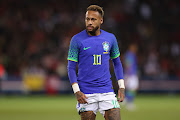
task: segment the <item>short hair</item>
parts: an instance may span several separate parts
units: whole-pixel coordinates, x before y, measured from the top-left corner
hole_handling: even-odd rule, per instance
[[[95,11],[99,12],[99,13],[103,18],[104,14],[103,8],[97,5],[90,5],[87,9],[87,11]]]

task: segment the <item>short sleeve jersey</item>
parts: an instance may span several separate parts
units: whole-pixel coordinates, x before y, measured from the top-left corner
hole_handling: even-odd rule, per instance
[[[87,34],[86,30],[85,30],[81,32],[72,37],[71,42],[69,48],[68,56],[68,60],[78,62],[78,75],[77,80],[81,91],[86,94],[99,93],[113,92],[112,85],[111,77],[109,69],[109,58],[113,59],[119,57],[120,54],[117,41],[114,35],[111,33],[101,30],[101,34],[97,36],[91,36]]]

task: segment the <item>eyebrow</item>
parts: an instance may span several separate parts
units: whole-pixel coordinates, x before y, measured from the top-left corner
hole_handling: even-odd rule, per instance
[[[88,17],[87,17],[86,16],[86,20],[87,18],[92,19],[98,19],[93,17],[92,18]]]

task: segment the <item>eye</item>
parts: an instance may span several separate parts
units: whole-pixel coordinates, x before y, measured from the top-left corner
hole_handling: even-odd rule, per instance
[[[97,19],[93,18],[90,20],[94,21]]]
[[[86,18],[87,21],[91,19],[87,18]]]

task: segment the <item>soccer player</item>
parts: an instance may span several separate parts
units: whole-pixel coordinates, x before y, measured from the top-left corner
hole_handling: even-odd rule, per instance
[[[126,101],[127,103],[126,108],[129,110],[134,110],[135,108],[134,100],[135,98],[136,92],[139,86],[139,82],[137,74],[137,58],[136,56],[137,48],[136,44],[130,44],[128,49],[124,56],[124,77],[126,81],[125,80],[126,90]]]
[[[120,54],[117,41],[113,34],[100,29],[100,27],[103,22],[103,18],[104,12],[102,8],[96,5],[90,5],[87,9],[85,16],[86,29],[72,37],[71,42],[69,47],[68,60],[68,75],[74,92],[78,102],[76,106],[78,112],[81,116],[81,120],[95,120],[96,114],[98,110],[103,115],[106,120],[120,120],[120,107],[118,102],[123,102],[125,95],[125,89],[123,77],[123,70],[121,62],[119,58]],[[113,62],[115,72],[118,82],[119,86],[118,95],[118,101],[112,87],[111,76],[109,70],[109,61],[110,57]],[[78,63],[78,78],[76,72],[76,66]]]

